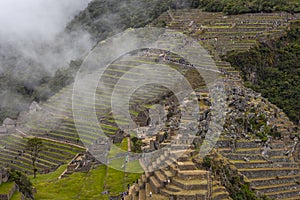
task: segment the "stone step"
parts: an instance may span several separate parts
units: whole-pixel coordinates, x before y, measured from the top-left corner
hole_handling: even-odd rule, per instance
[[[253,142],[249,141],[239,141],[236,143],[236,147],[237,149],[240,148],[258,148],[262,147],[260,143]]]
[[[214,192],[213,190],[212,195],[212,199],[215,200],[229,200],[229,195],[227,191],[223,190],[223,191]]]
[[[178,158],[179,163],[180,162],[183,162],[188,161],[189,157],[188,155],[182,155],[182,156]]]
[[[274,156],[270,157],[270,159],[271,161],[276,163],[277,162],[293,162],[293,158],[292,157],[284,156]]]
[[[219,148],[216,150],[222,154],[225,153],[226,154],[234,152],[233,151],[233,149],[231,148]]]
[[[189,200],[193,200],[200,199],[198,200],[206,199],[207,197],[207,191],[205,190],[181,190],[178,192],[174,192],[166,189],[162,189],[161,192],[161,194],[166,195],[164,196],[172,197],[176,199]]]
[[[175,177],[177,174],[179,169],[177,165],[176,164],[173,164],[169,165],[169,170]]]
[[[284,198],[281,200],[299,200],[299,196],[293,196],[295,197]]]
[[[154,175],[156,179],[162,187],[163,186],[166,184],[167,180],[163,174],[162,175],[161,171],[156,171],[155,170]]]
[[[300,188],[300,185],[294,182],[290,182],[292,183],[279,184],[267,185],[265,186],[255,187],[255,189],[261,191],[259,192],[265,193],[276,192],[284,190],[296,189]]]
[[[226,153],[228,154],[223,154],[223,155],[231,160],[244,160],[246,158],[251,161],[258,160],[264,160],[261,154],[248,154],[244,153],[246,154],[232,153]]]
[[[284,143],[282,142],[274,142],[276,143],[271,143],[271,145],[270,145],[272,149],[284,149],[286,147]]]
[[[207,190],[207,179],[201,179],[203,180],[198,179],[194,180],[183,180],[176,177],[177,178],[173,178],[172,183],[176,186],[185,190]]]
[[[157,179],[155,178],[157,177],[151,176],[149,180],[151,181],[149,182],[151,187],[152,187],[153,190],[157,195],[160,191],[161,185]]]
[[[150,183],[147,183],[146,186],[146,193],[145,200],[147,199],[164,200],[169,200],[169,198],[160,194],[158,194],[155,192],[155,188],[152,187]],[[152,192],[152,196],[150,199],[150,190]]]
[[[178,178],[185,180],[203,179],[207,179],[207,171],[203,170],[182,170],[178,171]]]
[[[281,176],[294,175],[299,174],[299,168],[260,168],[256,169],[239,169],[239,171],[247,177],[250,178],[268,177]]]
[[[187,162],[179,162],[177,163],[179,171],[180,170],[196,170],[196,167],[194,163],[190,161],[185,161]]]
[[[172,150],[170,153],[170,157],[176,159],[174,158],[178,159],[182,156],[187,155],[189,155],[189,151],[186,149],[175,149],[177,150]]]
[[[298,175],[279,176],[261,178],[257,178],[249,179],[249,182],[250,180],[252,186],[256,187],[269,185],[276,184],[282,184],[292,182],[300,182],[300,174],[296,174]]]
[[[256,161],[250,162],[245,161],[235,162],[232,163],[238,168],[245,168],[249,169],[260,168],[269,168],[267,167],[278,168],[295,167],[296,167],[300,166],[296,163],[291,162],[287,162],[279,163],[281,162],[274,163],[270,163],[264,160],[260,161]]]
[[[262,148],[238,148],[240,149],[236,149],[235,153],[238,154],[261,154],[262,150],[263,152]],[[270,149],[272,150],[268,150],[266,155],[271,156],[284,156],[286,151],[285,149]]]
[[[160,169],[161,173],[163,174],[166,179],[170,179],[171,181],[172,177],[174,177],[173,173],[169,170],[165,168],[164,169]]]
[[[296,188],[298,189],[293,189],[285,190],[277,192],[273,192],[267,193],[264,194],[270,197],[270,198],[279,199],[283,199],[287,198],[298,197],[299,200],[300,188]]]
[[[165,189],[172,192],[177,192],[181,191],[181,188],[172,184],[167,184],[169,185],[166,185]]]
[[[231,160],[243,160],[248,159],[251,163],[251,161],[264,160],[266,159],[260,154],[249,154],[229,153],[224,153],[223,155]],[[268,160],[271,160],[273,162],[290,162],[292,161],[291,157],[285,156],[270,156],[269,155]]]

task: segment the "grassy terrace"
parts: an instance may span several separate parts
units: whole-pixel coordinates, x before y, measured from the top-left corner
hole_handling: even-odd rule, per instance
[[[21,200],[22,198],[22,193],[20,192],[15,192],[11,198],[11,200]]]
[[[73,199],[84,200],[88,199],[91,200],[108,199],[108,195],[102,195],[101,192],[106,190],[110,190],[112,194],[116,195],[123,191],[123,182],[124,172],[118,171],[107,167],[103,165],[99,166],[87,173],[78,172],[73,174],[68,177],[59,180],[58,178],[62,172],[66,169],[66,165],[63,165],[56,171],[52,173],[44,175],[38,175],[35,180],[32,176],[30,181],[32,181],[37,190],[37,194],[35,196],[37,200],[53,200],[51,199],[68,200]],[[128,174],[125,180],[125,185],[130,184],[134,181],[136,181],[140,174]]]
[[[16,169],[30,173],[32,170],[30,155],[27,154],[25,150],[26,139],[18,138],[13,136],[9,136],[4,138],[1,142],[6,148],[0,150],[0,161],[1,161],[0,165],[5,166],[9,166]],[[37,161],[37,169],[40,171],[46,169],[50,169],[67,162],[77,153],[83,151],[83,149],[65,144],[63,144],[46,140],[43,140],[44,148],[39,157]]]
[[[244,43],[238,46],[237,41],[246,40],[249,38],[256,38],[259,36],[263,36],[279,34],[286,28],[287,24],[286,20],[288,15],[285,13],[264,13],[248,14],[228,16],[224,17],[223,13],[210,13],[202,12],[198,9],[171,11],[175,19],[173,22],[166,13],[162,14],[156,21],[159,22],[164,21],[170,29],[183,30],[188,33],[193,37],[204,39],[204,43],[210,42],[206,39],[211,39],[218,38],[218,42],[217,46],[222,46],[227,48],[221,49],[211,44],[211,48],[215,48],[220,55],[225,55],[229,51],[233,50],[238,51],[247,51],[253,44]],[[199,29],[202,25],[203,31],[197,30],[192,33],[189,25],[192,20]],[[233,39],[234,44],[229,40],[229,38]]]
[[[58,94],[53,97],[44,105],[46,109],[50,111],[55,116],[50,116],[50,119],[47,119],[50,125],[37,123],[37,120],[32,122],[29,126],[32,129],[31,134],[55,139],[68,141],[75,144],[78,139],[78,135],[73,121],[71,117],[72,113],[71,109],[72,103],[72,94],[71,96],[72,89],[70,85],[66,89],[62,89]],[[152,70],[151,67],[144,67],[136,66],[142,63],[154,64],[159,66],[163,64],[154,63],[154,58],[151,59],[142,57],[134,57],[137,59],[129,61],[127,60],[122,60],[112,64],[104,74],[103,79],[108,79],[105,82],[105,86],[112,86],[110,90],[113,90],[115,79],[118,80],[123,73],[128,73],[125,69],[137,68],[141,72],[129,72],[133,77],[125,81],[135,81],[134,77],[143,75],[145,71]],[[105,133],[109,135],[114,134],[119,129],[108,114],[110,108],[111,98],[111,93],[106,90],[103,92],[100,85],[96,94],[97,101],[96,102],[96,110],[99,117],[105,116],[105,120],[101,123],[101,127]],[[79,100],[73,100],[78,109],[77,111],[85,118],[86,122],[77,125],[81,127],[86,134],[80,136],[86,142],[90,142],[97,138],[97,134],[95,133],[98,128],[98,124],[92,124],[89,122],[89,118],[87,110],[93,108],[89,105],[85,105]],[[147,87],[143,89],[150,92],[134,93],[133,99],[130,103],[131,107],[137,104],[142,104],[150,99],[154,100],[159,96],[163,94],[166,90],[165,88],[159,88]],[[114,89],[115,92],[122,94],[122,91],[129,89],[126,85],[122,88]],[[130,113],[137,118],[138,110],[130,110]],[[58,125],[54,130],[50,127],[57,123]],[[65,121],[69,119],[68,127],[65,127]],[[86,94],[89,95],[94,91],[88,91],[87,89]],[[127,121],[117,121],[123,124],[127,124]],[[178,70],[181,66],[174,65]],[[127,65],[122,62],[131,63]],[[89,125],[84,125],[85,123]]]
[[[92,170],[86,173],[78,172],[71,175],[65,178],[59,180],[58,178],[62,172],[66,169],[66,165],[62,165],[55,172],[44,175],[38,175],[35,180],[32,176],[31,179],[37,190],[37,194],[35,196],[37,200],[50,200],[54,199],[65,200],[74,199],[83,200],[90,199],[88,200],[99,199],[108,199],[108,195],[102,195],[101,192],[108,190],[111,192],[111,195],[118,195],[119,193],[124,191],[124,184],[127,188],[127,184],[131,184],[139,178],[140,174],[124,173],[124,171],[121,171],[102,165],[96,167]],[[118,144],[110,150],[109,157],[113,157],[117,154],[127,149],[128,145],[126,137],[122,143]],[[127,167],[140,173],[142,170],[138,162],[129,162]],[[113,160],[111,164],[118,169],[124,163],[124,159],[119,159],[117,160]]]
[[[5,183],[2,183],[0,186],[0,194],[8,194],[10,192],[14,185],[14,182],[9,182]]]

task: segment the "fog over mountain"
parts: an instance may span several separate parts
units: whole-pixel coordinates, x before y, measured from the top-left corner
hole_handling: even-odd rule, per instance
[[[14,66],[6,66],[14,63],[3,63],[3,61],[17,54],[19,58],[28,59],[49,71],[53,72],[53,68],[58,68],[70,61],[70,59],[74,59],[84,51],[90,48],[89,35],[84,32],[79,32],[67,34],[64,31],[66,24],[77,14],[86,7],[90,0],[4,0],[0,1],[0,22],[1,26],[0,31],[0,40],[1,50],[0,55],[2,56],[1,63],[1,68],[6,67],[16,67]],[[18,61],[16,65],[21,65]]]
[[[46,77],[51,77],[58,69],[68,67],[71,60],[75,60],[81,57],[91,49],[93,43],[90,38],[90,34],[79,29],[73,32],[65,31],[67,25],[81,10],[85,9],[91,0],[1,0],[0,3],[0,97],[0,120],[7,116],[12,117],[16,117],[17,112],[27,109],[28,105],[33,99],[33,93],[39,85],[41,85]],[[47,97],[48,90],[42,90]]]

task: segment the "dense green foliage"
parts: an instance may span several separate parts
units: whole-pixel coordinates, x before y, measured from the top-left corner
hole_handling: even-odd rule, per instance
[[[203,9],[204,11],[215,12],[223,12],[227,14],[234,14],[249,13],[266,12],[283,11],[292,12],[290,13],[300,12],[300,2],[298,1],[276,0],[200,0],[199,5],[199,7]]]
[[[234,67],[240,70],[247,86],[262,94],[262,95],[281,108],[289,117],[293,121],[299,124],[300,116],[300,59],[300,22],[296,22],[292,24],[291,29],[286,35],[278,40],[267,43],[261,43],[259,46],[252,49],[248,52],[242,53],[230,53],[228,59]]]
[[[14,181],[16,183],[19,188],[20,192],[22,192],[27,198],[32,199],[33,199],[33,186],[29,178],[21,172],[13,170],[12,169],[9,173],[9,177],[10,181]]]
[[[198,0],[151,0],[153,1],[145,0],[126,0],[122,1],[116,0],[95,0],[90,3],[86,9],[82,12],[69,24],[68,29],[73,30],[82,27],[92,34],[96,40],[102,40],[110,36],[123,31],[130,27],[135,28],[143,27],[154,20],[161,14],[170,8],[176,9],[183,8],[197,7],[199,4]]]
[[[143,145],[142,140],[137,138],[138,137],[133,137],[131,140],[132,144],[131,145],[131,150],[136,153],[140,153],[142,152],[141,148]]]
[[[36,178],[36,174],[37,170],[35,164],[39,155],[39,154],[42,150],[43,146],[43,143],[41,139],[35,137],[28,140],[26,145],[26,149],[28,152],[32,161],[32,166],[34,177],[35,178]]]

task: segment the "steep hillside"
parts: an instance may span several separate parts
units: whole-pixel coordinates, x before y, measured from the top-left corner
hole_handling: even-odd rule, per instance
[[[215,60],[223,64],[217,65],[224,74],[224,79],[228,96],[226,100],[229,106],[223,133],[215,147],[222,157],[228,158],[229,168],[221,166],[219,171],[215,172],[216,176],[200,179],[204,182],[197,182],[201,167],[202,160],[192,159],[196,149],[191,148],[185,155],[166,168],[151,173],[151,169],[165,160],[168,156],[180,151],[178,146],[185,144],[178,142],[177,149],[168,149],[166,153],[144,169],[150,172],[140,179],[146,185],[140,184],[135,186],[133,196],[142,194],[152,191],[160,198],[164,196],[176,198],[210,198],[210,187],[209,180],[220,181],[218,193],[211,192],[213,199],[264,199],[270,197],[276,199],[297,199],[299,191],[299,164],[297,158],[298,133],[297,129],[281,110],[253,91],[244,87],[238,72],[233,69],[229,63],[220,61],[220,56],[222,57],[232,50],[241,52],[245,52],[257,44],[260,39],[264,41],[267,37],[277,37],[285,33],[284,27],[288,26],[285,13],[240,15],[229,17],[225,17],[220,14],[203,13],[196,10],[184,10],[162,14],[154,24],[159,25],[164,24],[168,27],[183,31],[198,39],[211,52]],[[230,176],[226,177],[229,173],[240,174],[234,178]],[[202,124],[209,123],[209,118],[204,118]],[[171,184],[162,184],[167,179],[171,179]],[[188,187],[192,192],[186,192]],[[186,182],[187,179],[196,181]],[[204,127],[202,135],[206,133]],[[195,187],[199,190],[194,193]],[[278,26],[274,27],[274,21]],[[190,26],[192,20],[194,25]],[[197,167],[193,166],[196,162]]]
[[[85,180],[93,186],[95,180],[89,176],[99,171],[98,177],[102,182],[93,190],[101,190],[97,194],[93,191],[89,194],[91,199],[107,198],[107,191],[112,190],[114,198],[126,188],[127,184],[135,181],[138,175],[133,175],[128,172],[145,172],[128,190],[128,199],[147,199],[151,191],[154,199],[202,199],[227,200],[236,199],[259,200],[271,198],[289,200],[299,199],[300,186],[299,149],[299,130],[288,118],[283,111],[256,92],[246,87],[239,72],[229,62],[222,60],[230,51],[246,57],[253,47],[263,53],[259,41],[267,41],[281,37],[300,16],[283,12],[267,13],[256,13],[228,16],[222,13],[210,13],[195,9],[172,10],[168,7],[181,7],[181,2],[161,1],[129,1],[126,5],[122,2],[99,0],[93,2],[69,24],[69,31],[84,26],[98,41],[129,27],[140,27],[152,21],[151,26],[159,26],[183,32],[197,41],[209,52],[219,71],[218,78],[222,79],[225,90],[219,100],[226,103],[225,122],[219,139],[216,143],[214,153],[201,160],[198,155],[205,138],[210,138],[209,124],[213,121],[212,110],[213,94],[209,94],[202,79],[196,71],[197,67],[173,52],[154,49],[144,49],[127,53],[108,65],[99,80],[94,81],[99,73],[87,73],[77,86],[86,89],[79,95],[74,91],[73,76],[82,62],[72,62],[74,68],[56,72],[56,78],[49,87],[57,93],[44,102],[31,104],[29,111],[21,113],[16,124],[7,135],[0,135],[0,166],[10,167],[31,174],[30,158],[24,146],[29,137],[36,136],[43,140],[45,146],[37,161],[38,172],[45,173],[56,170],[60,166],[69,162],[66,171],[63,167],[47,179],[59,176],[64,179],[47,181],[38,179],[36,183],[41,192],[38,197],[47,196],[44,185],[48,185],[51,192],[45,199],[56,198],[57,184],[64,193],[64,199],[83,197],[78,191],[83,190],[89,191],[89,185],[78,183]],[[174,69],[187,78],[195,91],[184,99],[184,105],[180,105],[173,92],[167,88],[178,88],[177,76],[170,73],[164,66]],[[197,103],[200,109],[197,124],[198,131],[195,138],[189,135],[192,119],[182,117],[190,102]],[[165,87],[155,84],[148,84],[134,91],[127,106],[123,100],[139,80],[146,79],[151,73],[158,80],[164,80],[166,73],[169,78]],[[101,166],[94,168],[94,157],[83,164],[76,158],[82,158],[85,151],[98,152],[97,158],[104,158],[103,162],[110,163],[110,167]],[[155,107],[161,108],[166,120],[162,127],[156,125],[150,119],[150,111],[156,111]],[[118,96],[117,111],[128,107],[128,114],[121,112],[115,115],[112,103],[112,95]],[[107,39],[97,45],[107,50],[112,48],[113,39]],[[164,36],[170,34],[182,48],[190,44],[186,41],[178,41],[171,31],[166,31]],[[170,47],[163,36],[157,38],[158,47]],[[151,156],[131,155],[131,151],[156,152]],[[298,30],[292,29],[287,39],[290,43],[299,41],[291,34]],[[88,164],[84,173],[73,173],[82,165]],[[95,105],[85,103],[85,96],[92,98]],[[179,134],[181,128],[188,130],[186,135]],[[138,128],[130,125],[131,120],[138,124]],[[184,54],[198,54],[191,49]],[[291,53],[298,53],[298,45],[294,44],[296,51]],[[142,9],[132,9],[140,4]],[[284,53],[290,53],[290,45]],[[112,143],[121,148],[116,150]],[[76,190],[71,192],[67,186]],[[110,13],[110,18],[103,17]],[[81,122],[76,121],[76,117],[80,118]],[[126,33],[135,30],[130,28]],[[96,116],[91,115],[94,110]],[[76,184],[71,185],[74,179]]]
[[[93,0],[89,5],[87,9],[82,12],[69,24],[68,29],[73,30],[79,27],[87,30],[98,40],[102,40],[109,36],[111,36],[124,30],[131,27],[135,28],[142,27],[146,25],[152,21],[165,11],[172,7],[177,9],[185,7],[187,8],[195,6],[197,5],[193,3],[197,1],[189,0],[185,1],[181,0],[155,0],[151,1],[143,0],[128,0],[124,1],[110,0]]]
[[[294,123],[300,124],[300,87],[299,89],[300,81],[300,48],[299,44],[300,40],[300,36],[299,21],[293,23],[286,35],[278,40],[268,41],[262,43],[257,47],[252,49],[248,52],[242,53],[231,53],[228,57],[228,59],[236,69],[240,70],[247,86],[252,88],[267,98],[273,103],[282,108]]]
[[[194,6],[193,0],[166,0],[162,1],[130,0],[123,1],[111,0],[94,0],[89,4],[87,8],[77,15],[69,24],[66,28],[66,32],[60,33],[53,41],[51,45],[46,42],[39,42],[34,48],[38,49],[39,55],[31,55],[30,44],[25,44],[19,48],[13,43],[4,40],[0,45],[1,66],[0,77],[1,82],[0,87],[1,90],[0,95],[3,99],[0,103],[0,121],[2,121],[7,117],[16,118],[20,112],[26,110],[32,101],[44,101],[72,82],[76,71],[76,63],[80,63],[84,56],[97,41],[101,40],[132,27],[143,27],[169,8],[181,8]],[[63,65],[61,61],[65,57],[72,58],[69,60],[64,60]],[[51,58],[54,55],[60,58],[55,59]],[[25,50],[27,57],[23,55]],[[16,73],[22,71],[22,74]]]

